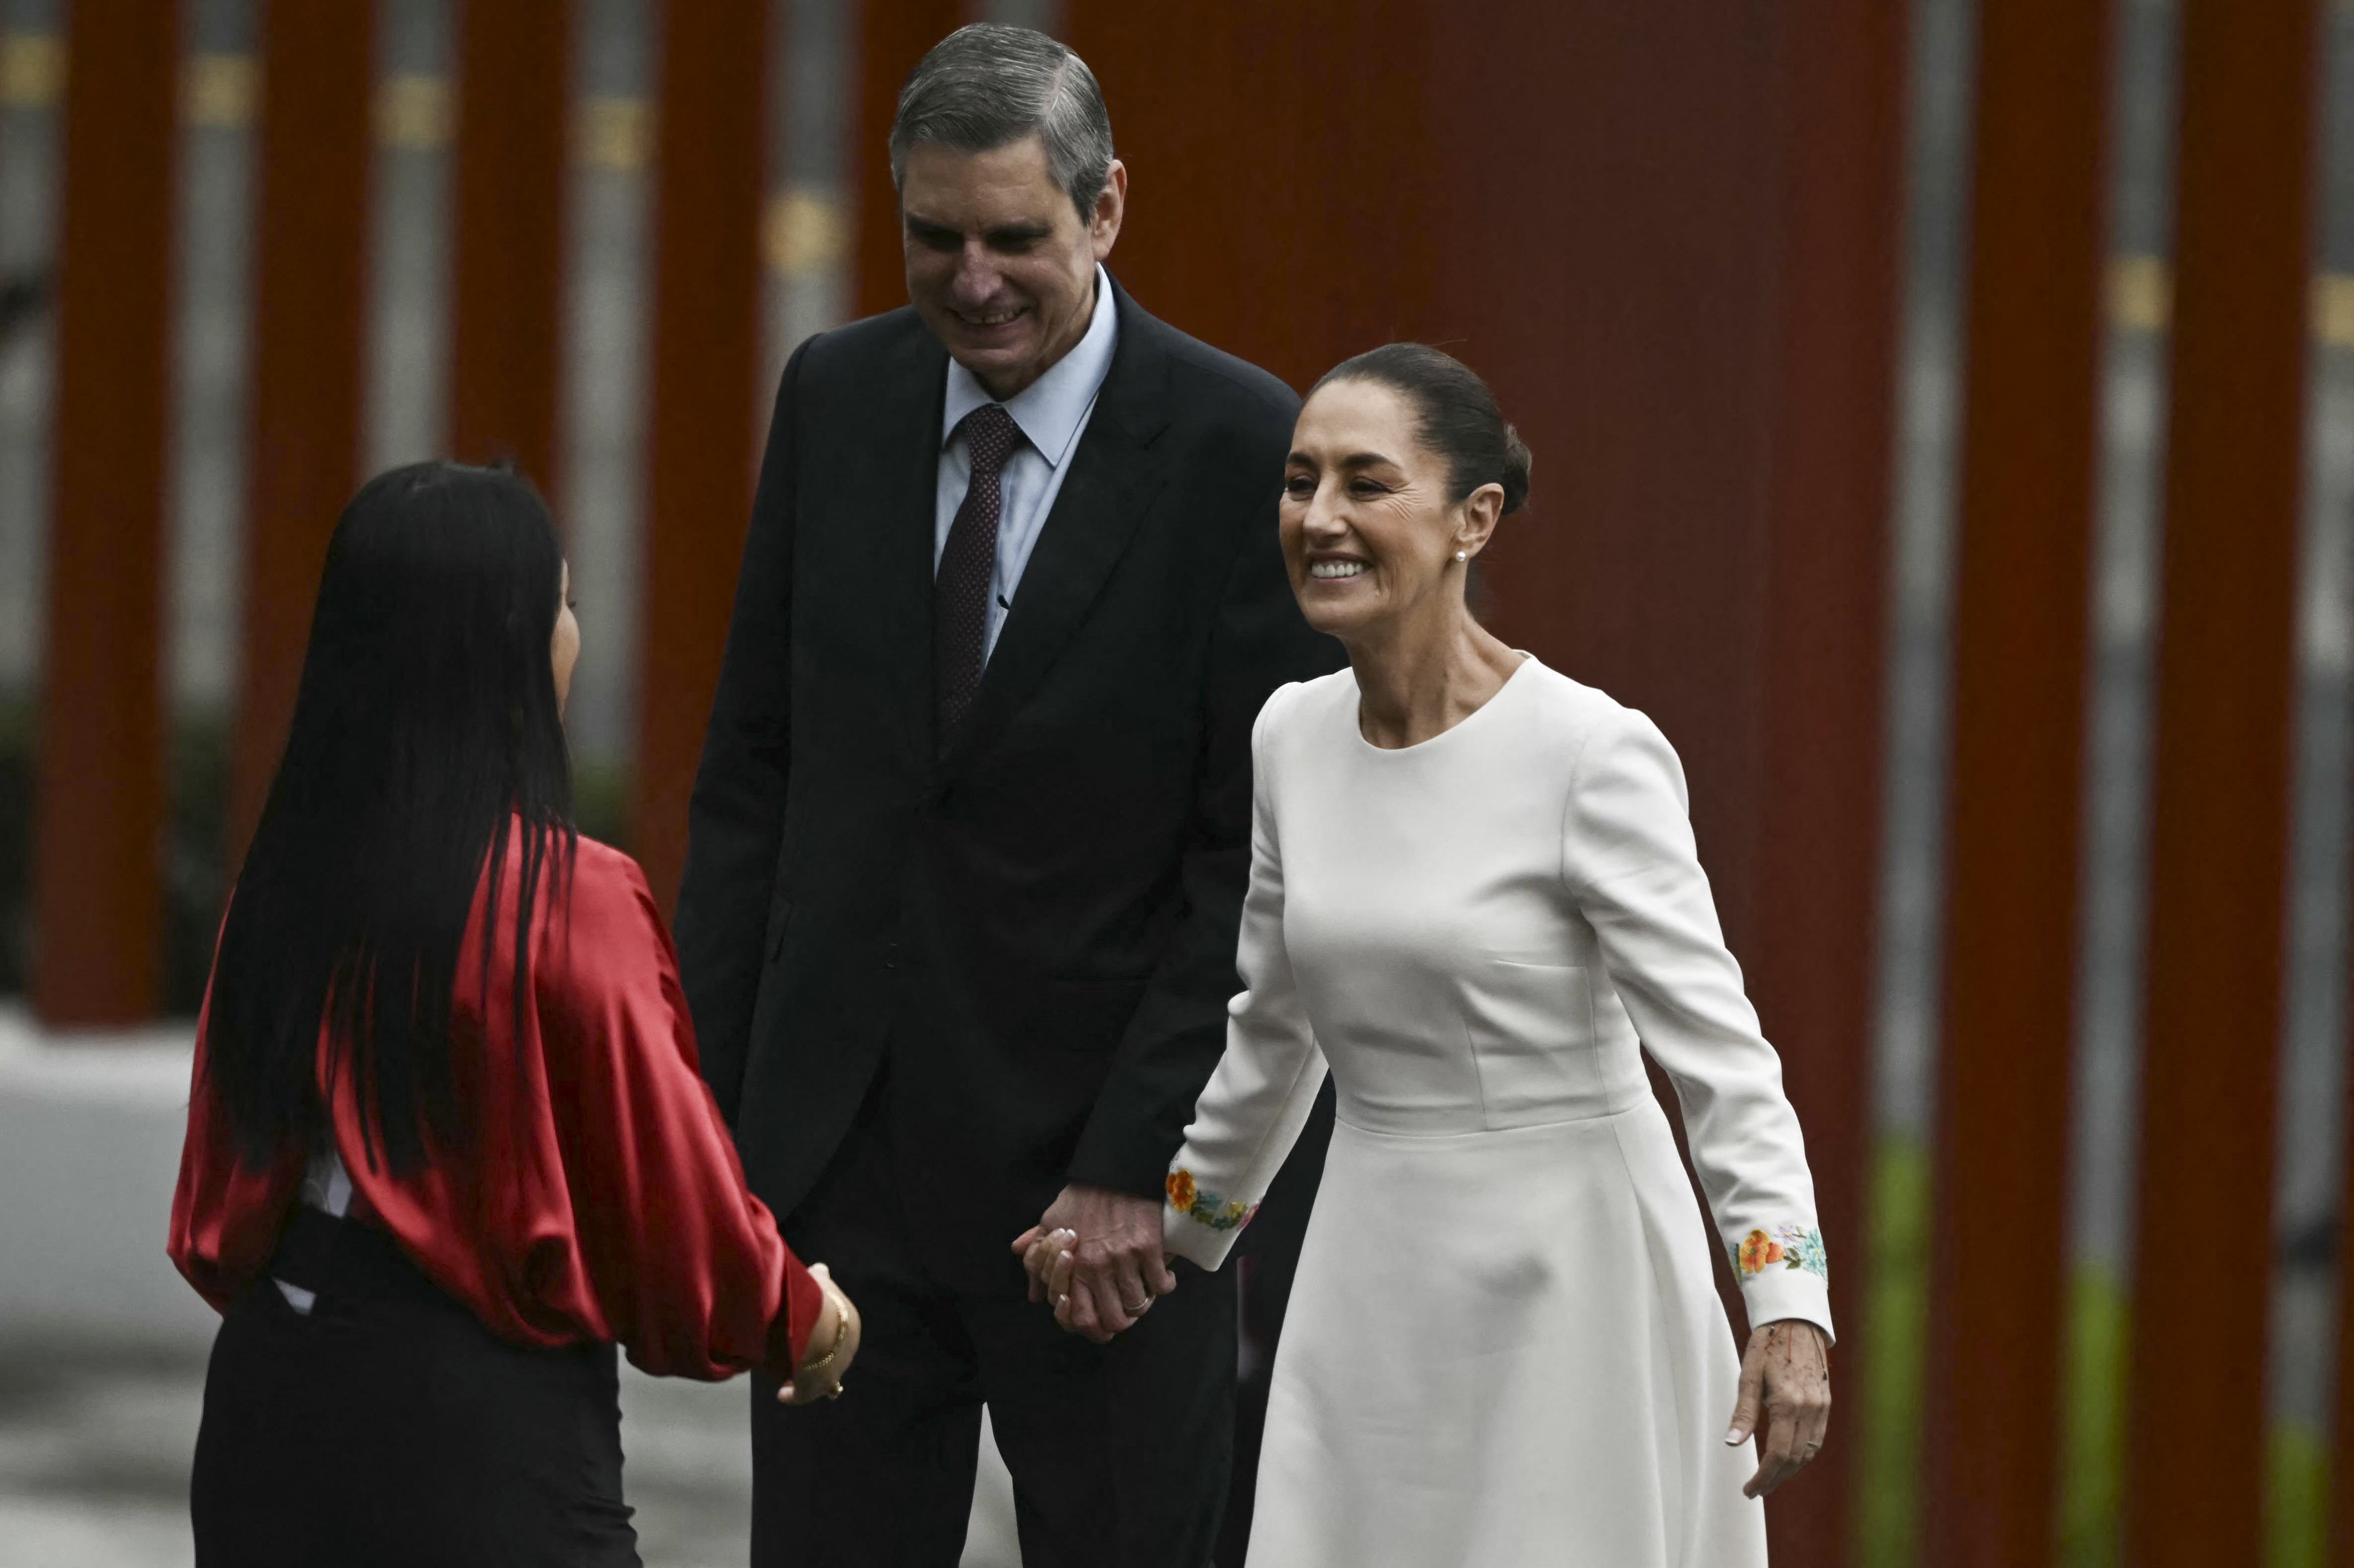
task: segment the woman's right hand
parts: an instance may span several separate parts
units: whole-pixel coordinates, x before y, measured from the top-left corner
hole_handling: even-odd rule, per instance
[[[862,1325],[856,1308],[832,1280],[826,1264],[811,1265],[809,1271],[823,1291],[826,1305],[811,1331],[793,1378],[781,1383],[777,1393],[779,1402],[794,1406],[841,1395],[843,1378],[859,1347]]]

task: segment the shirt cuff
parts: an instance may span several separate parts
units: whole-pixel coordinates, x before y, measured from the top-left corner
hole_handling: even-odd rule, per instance
[[[1771,1232],[1754,1230],[1731,1245],[1729,1249],[1752,1330],[1776,1320],[1798,1319],[1813,1323],[1835,1342],[1828,1290],[1828,1260],[1819,1231],[1811,1227],[1786,1227]]]

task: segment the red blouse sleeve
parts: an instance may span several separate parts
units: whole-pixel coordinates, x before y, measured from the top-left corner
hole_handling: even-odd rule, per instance
[[[535,983],[549,1105],[572,1209],[579,1260],[610,1330],[641,1368],[656,1374],[720,1380],[753,1365],[788,1375],[822,1311],[822,1290],[785,1245],[768,1209],[748,1191],[736,1148],[696,1065],[696,1046],[672,946],[641,870],[625,855],[584,839],[563,914],[545,927]]]
[[[225,1313],[245,1287],[263,1271],[277,1245],[279,1226],[301,1183],[302,1162],[299,1151],[292,1151],[260,1169],[248,1168],[238,1160],[233,1136],[206,1074],[205,1033],[210,997],[197,1024],[186,1134],[171,1213],[166,1252],[178,1270],[215,1309]]]

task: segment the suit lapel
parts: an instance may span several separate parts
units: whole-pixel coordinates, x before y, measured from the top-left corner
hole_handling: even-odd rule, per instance
[[[882,438],[863,449],[866,461],[847,490],[863,514],[857,519],[866,566],[861,576],[874,588],[859,613],[864,620],[871,609],[870,635],[862,640],[872,652],[890,705],[900,719],[911,763],[928,768],[935,756],[935,715],[932,665],[932,593],[941,410],[945,393],[946,354],[928,331],[918,328],[884,376],[865,418]]]
[[[1152,450],[1166,422],[1166,355],[1152,332],[1154,325],[1114,282],[1120,335],[1114,358],[1072,461],[1072,469],[1045,520],[981,679],[969,720],[944,759],[950,767],[984,747],[1013,716],[1062,652],[1168,481],[1164,460]]]

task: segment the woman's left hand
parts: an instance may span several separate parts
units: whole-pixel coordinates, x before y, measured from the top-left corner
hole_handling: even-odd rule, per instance
[[[1028,1281],[1028,1299],[1033,1302],[1055,1301],[1060,1291],[1067,1290],[1068,1259],[1077,1245],[1077,1234],[1066,1228],[1047,1229],[1042,1225],[1033,1227],[1013,1242],[1013,1250],[1022,1256]],[[1065,1280],[1058,1288],[1054,1278],[1058,1266],[1062,1266]]]
[[[1744,1358],[1736,1405],[1726,1443],[1735,1446],[1758,1431],[1762,1413],[1771,1416],[1771,1425],[1761,1440],[1758,1470],[1744,1487],[1744,1496],[1762,1499],[1811,1461],[1824,1442],[1831,1402],[1827,1340],[1819,1327],[1802,1319],[1783,1319],[1753,1330]]]

